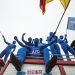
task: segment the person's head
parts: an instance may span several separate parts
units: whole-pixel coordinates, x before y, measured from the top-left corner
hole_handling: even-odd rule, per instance
[[[53,34],[53,32],[50,32],[49,35],[52,36]]]
[[[73,40],[71,44],[71,47],[75,48],[75,40]]]
[[[14,44],[16,44],[16,41],[11,42]]]
[[[63,36],[61,34],[60,39],[63,39]]]
[[[34,40],[34,45],[37,46],[38,46],[39,40],[40,39],[36,38]]]
[[[41,37],[39,40],[41,44],[43,39]]]
[[[31,36],[30,38],[29,36],[28,41],[31,42],[32,40]]]

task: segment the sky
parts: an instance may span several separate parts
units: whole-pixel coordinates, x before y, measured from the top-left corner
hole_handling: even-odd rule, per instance
[[[11,43],[12,42],[15,35],[20,39],[18,40],[21,40],[22,34],[25,33],[26,33],[25,39],[26,39],[27,41],[28,37],[37,38],[35,37],[39,38],[42,37],[44,41],[45,43],[47,41],[45,41],[47,38],[48,35],[49,37],[49,32],[53,31],[51,32],[54,32],[55,31],[57,26],[64,11],[64,9],[59,0],[55,0],[51,2],[46,5],[46,12],[43,16],[42,13],[42,12],[40,8],[39,9],[39,4],[40,0],[0,0],[0,32],[2,32],[4,35],[7,41]],[[75,0],[71,0],[70,4],[69,5],[67,11],[66,9],[66,13],[65,13],[61,23],[58,29],[56,34],[57,36],[64,35],[66,33],[66,29],[67,25],[68,17],[75,17]],[[67,30],[67,37],[69,44],[75,39],[75,31],[69,30]],[[0,53],[7,45],[4,42],[2,37],[0,33]]]

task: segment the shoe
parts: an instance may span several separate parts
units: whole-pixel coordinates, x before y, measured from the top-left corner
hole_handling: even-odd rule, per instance
[[[11,63],[13,64],[17,71],[21,71],[21,66],[22,66],[20,62],[14,54],[12,53],[10,57]]]
[[[57,61],[57,56],[54,55],[51,59],[51,61],[50,59],[46,65],[46,71],[45,69],[46,73],[47,73],[51,72],[52,68],[56,65]]]

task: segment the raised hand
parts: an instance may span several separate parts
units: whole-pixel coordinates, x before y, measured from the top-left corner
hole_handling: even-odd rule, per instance
[[[17,40],[17,36],[14,36],[14,39]]]

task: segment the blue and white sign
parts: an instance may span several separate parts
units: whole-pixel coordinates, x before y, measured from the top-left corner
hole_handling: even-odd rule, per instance
[[[67,29],[74,30],[75,30],[75,17],[69,17],[68,20]]]

